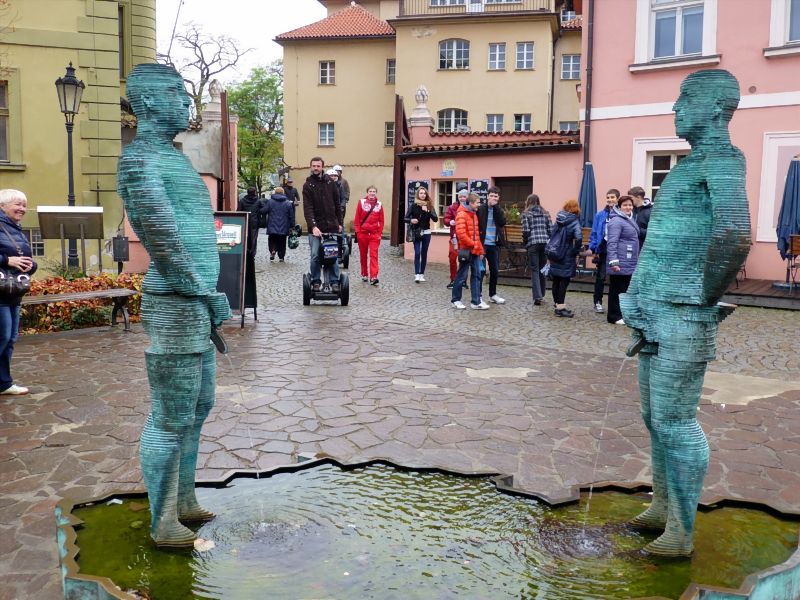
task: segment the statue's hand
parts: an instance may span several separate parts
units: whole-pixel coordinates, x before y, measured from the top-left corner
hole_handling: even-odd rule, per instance
[[[219,326],[226,320],[231,318],[232,314],[227,297],[224,293],[216,292],[207,296],[207,300],[212,324],[215,326]]]

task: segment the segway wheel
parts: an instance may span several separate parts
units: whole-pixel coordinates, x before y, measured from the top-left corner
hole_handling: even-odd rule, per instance
[[[310,305],[311,295],[312,297],[310,276],[307,274],[303,274],[303,305],[307,306]]]
[[[346,274],[342,274],[340,278],[340,301],[342,306],[347,306],[349,302],[349,276]]]

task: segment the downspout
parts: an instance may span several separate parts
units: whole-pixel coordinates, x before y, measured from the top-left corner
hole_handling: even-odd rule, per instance
[[[592,82],[593,60],[593,40],[594,0],[588,0],[587,33],[587,53],[586,76],[586,97],[584,127],[584,164],[590,161],[591,112],[592,104]]]
[[[555,67],[556,63],[555,58],[557,41],[560,36],[560,18],[558,18],[559,22],[559,33],[558,37],[554,35],[552,43],[551,64],[551,77],[549,95],[548,122],[548,131],[553,131],[554,100],[555,90],[554,91],[555,73]]]

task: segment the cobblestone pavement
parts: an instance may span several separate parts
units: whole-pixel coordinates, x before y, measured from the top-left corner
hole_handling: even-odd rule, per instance
[[[217,403],[203,431],[199,478],[216,479],[234,469],[266,469],[294,462],[300,452],[324,453],[348,462],[381,457],[406,465],[513,474],[516,487],[557,499],[569,496],[572,486],[604,481],[648,482],[648,440],[638,414],[635,360],[622,360],[628,333],[591,311],[589,295],[568,293],[568,303],[577,309],[576,319],[557,319],[548,307],[531,307],[527,288],[500,288],[509,303],[484,311],[456,311],[450,307],[446,268],[431,265],[425,283],[414,284],[411,264],[382,251],[381,286],[371,287],[354,278],[350,306],[301,306],[301,274],[308,260],[304,244],[284,264],[259,258],[259,321],[224,327],[232,353],[219,361]],[[106,328],[28,337],[19,342],[14,361],[14,375],[34,393],[24,398],[0,397],[0,600],[60,597],[53,509],[59,497],[86,498],[117,489],[141,488],[137,442],[148,408],[143,352],[148,340],[138,325],[132,333]],[[728,497],[767,502],[781,510],[800,511],[800,364],[792,346],[800,316],[786,311],[740,309],[722,326],[719,357],[698,414],[713,451],[703,501]]]

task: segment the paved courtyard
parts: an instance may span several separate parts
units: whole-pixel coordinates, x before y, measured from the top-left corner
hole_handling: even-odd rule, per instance
[[[605,481],[648,482],[648,438],[639,417],[635,360],[624,360],[627,328],[606,324],[604,316],[593,313],[590,295],[568,292],[567,303],[577,311],[574,319],[558,319],[547,306],[532,307],[529,288],[500,287],[507,304],[484,311],[455,311],[449,304],[447,267],[430,265],[425,283],[414,284],[412,265],[382,248],[381,286],[362,284],[354,256],[350,306],[301,306],[301,274],[308,264],[305,242],[283,263],[266,261],[266,241],[262,236],[258,263],[259,321],[248,315],[244,330],[232,322],[223,329],[232,351],[219,361],[217,403],[203,431],[199,479],[218,479],[233,469],[266,469],[294,462],[300,452],[322,453],[350,462],[382,457],[406,465],[513,474],[516,487],[556,499],[568,496],[574,486]],[[32,388],[30,397],[0,397],[0,600],[60,597],[53,506],[61,497],[86,498],[109,491],[141,488],[137,442],[148,408],[143,352],[148,340],[138,325],[132,333],[106,328],[27,337],[18,342],[13,369],[17,381]],[[713,451],[703,501],[725,497],[767,502],[778,509],[800,512],[800,352],[796,351],[800,314],[786,311],[740,308],[720,328],[718,360],[710,366],[699,417]]]

